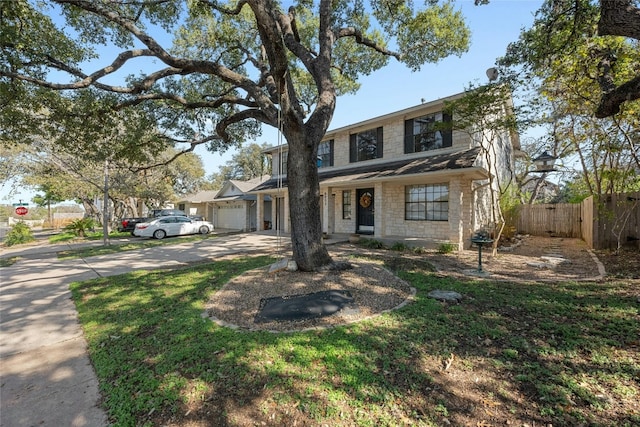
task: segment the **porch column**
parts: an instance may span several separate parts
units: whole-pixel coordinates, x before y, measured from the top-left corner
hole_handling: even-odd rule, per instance
[[[326,221],[327,227],[327,233],[332,235],[335,231],[335,215],[336,197],[336,192],[333,188],[329,187],[327,190],[327,194],[328,200],[327,199],[328,210],[327,223]]]
[[[263,219],[264,213],[263,211],[264,207],[264,196],[262,193],[258,193],[256,199],[256,204],[257,202],[256,209],[256,230],[259,231],[263,231],[264,229],[264,217]]]
[[[385,217],[383,207],[383,186],[382,182],[378,182],[374,184],[374,237],[384,237],[385,223]]]
[[[470,236],[472,199],[471,182],[467,180],[463,181],[459,179],[452,179],[449,183],[449,209],[448,213],[449,233],[449,241],[458,246],[459,251],[466,246],[466,236]]]
[[[322,219],[321,221],[323,229],[321,230],[325,233],[329,234],[333,233],[334,229],[335,203],[335,199],[332,195],[333,188],[328,187],[320,191],[322,195],[321,199],[322,201],[321,211]]]

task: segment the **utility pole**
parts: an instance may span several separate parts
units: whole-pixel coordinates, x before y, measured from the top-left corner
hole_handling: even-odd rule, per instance
[[[109,161],[105,158],[104,167],[104,183],[103,206],[103,242],[104,246],[108,246],[110,244],[109,235],[109,211],[108,206],[109,200],[108,193],[109,189],[108,184],[109,177],[108,172]]]

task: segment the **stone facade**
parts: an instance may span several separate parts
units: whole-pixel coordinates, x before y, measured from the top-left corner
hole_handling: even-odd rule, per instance
[[[469,246],[472,234],[479,228],[486,228],[494,203],[498,203],[501,186],[510,180],[513,169],[514,144],[518,143],[517,136],[493,133],[482,129],[473,132],[453,131],[447,134],[447,144],[440,144],[425,151],[406,153],[405,141],[415,119],[434,114],[443,116],[444,100],[438,100],[327,132],[324,141],[333,140],[333,165],[319,168],[323,232],[330,234],[337,233],[343,234],[360,233],[383,239],[414,237],[418,239],[452,243],[460,248]],[[382,136],[382,155],[368,160],[353,161],[350,155],[354,149],[353,141],[354,135],[368,132]],[[280,212],[274,203],[271,213],[283,231],[289,232],[288,207],[290,203],[285,181],[279,181],[277,193],[281,195]],[[424,202],[407,201],[407,194],[427,188],[438,188],[445,193],[427,196]],[[273,177],[270,184],[256,187],[251,191],[257,194],[259,203],[262,198],[276,193],[276,181]],[[286,145],[265,151],[272,156],[274,177],[278,174],[277,160],[287,149]],[[475,153],[472,161],[461,162],[462,154]],[[417,209],[424,218],[418,219],[412,209]],[[422,169],[416,167],[417,162],[430,165]],[[390,165],[397,166],[397,170],[390,171]]]

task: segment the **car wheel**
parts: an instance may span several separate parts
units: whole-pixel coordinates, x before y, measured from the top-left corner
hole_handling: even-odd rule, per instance
[[[204,225],[199,228],[200,235],[201,234],[208,234],[209,232],[209,227],[208,227]]]
[[[166,232],[163,230],[157,230],[153,233],[153,237],[160,240],[161,239],[162,239],[166,236]]]

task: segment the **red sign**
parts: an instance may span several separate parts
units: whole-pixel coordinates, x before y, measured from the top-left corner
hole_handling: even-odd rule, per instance
[[[24,207],[25,206],[20,206],[15,209],[15,213],[18,215],[22,216],[27,214],[28,212],[28,208]]]

